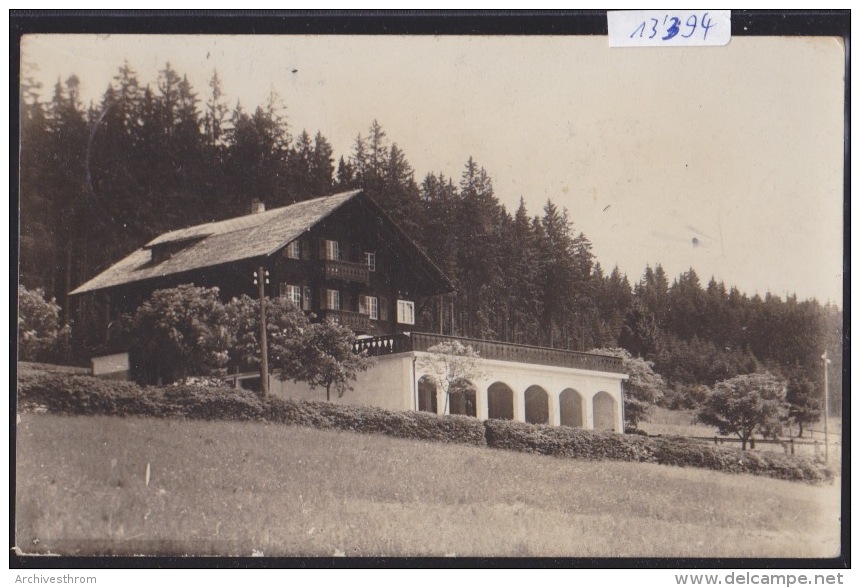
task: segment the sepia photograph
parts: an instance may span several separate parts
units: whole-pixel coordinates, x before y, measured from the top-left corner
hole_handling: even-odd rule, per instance
[[[110,556],[312,558],[685,558],[837,560],[844,557],[842,451],[846,163],[846,38],[836,35],[739,34],[712,11],[642,18],[640,27],[593,34],[205,34],[29,32],[20,37],[18,136],[17,418],[14,427],[14,552],[22,558]],[[653,19],[654,46],[617,46],[616,37],[648,43]],[[699,45],[670,46],[676,35]],[[708,45],[721,31],[726,44]]]

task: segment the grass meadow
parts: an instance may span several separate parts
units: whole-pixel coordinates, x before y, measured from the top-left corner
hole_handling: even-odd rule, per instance
[[[758,477],[636,463],[578,461],[487,449],[261,423],[103,417],[79,417],[24,413],[17,427],[16,532],[18,548],[27,553],[93,554],[323,556],[563,556],[580,557],[663,556],[686,557],[830,557],[839,553],[839,484],[817,486]]]

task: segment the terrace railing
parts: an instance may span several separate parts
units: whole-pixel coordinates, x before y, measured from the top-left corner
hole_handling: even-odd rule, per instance
[[[354,351],[358,353],[365,352],[370,356],[379,356],[397,353],[412,351],[412,344],[409,335],[400,334],[358,339],[354,342],[353,347]]]
[[[473,348],[481,358],[495,360],[599,371],[614,373],[624,373],[621,359],[617,357],[566,350],[468,338],[414,332],[408,335],[391,335],[358,340],[353,347],[358,351],[365,351],[370,355],[376,356],[409,351],[425,351],[440,343],[456,341]]]

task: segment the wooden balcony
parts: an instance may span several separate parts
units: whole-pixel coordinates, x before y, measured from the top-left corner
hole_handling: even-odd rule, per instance
[[[344,283],[355,283],[366,286],[370,285],[370,272],[368,267],[363,264],[337,260],[322,260],[322,271],[324,279],[328,281],[340,281]]]
[[[354,348],[357,352],[366,351],[368,355],[376,356],[411,351],[426,351],[431,347],[442,342],[460,341],[463,345],[470,346],[477,352],[481,358],[488,359],[616,373],[624,373],[622,360],[616,357],[582,352],[493,341],[414,332],[409,335],[399,334],[358,340],[354,344]]]
[[[359,333],[368,333],[372,328],[372,322],[368,315],[354,312],[339,310],[333,310],[327,309],[318,311],[320,318],[326,320],[331,320],[336,323],[349,328],[353,331]]]

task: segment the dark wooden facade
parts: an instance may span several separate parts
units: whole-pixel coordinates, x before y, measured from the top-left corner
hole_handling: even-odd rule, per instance
[[[448,289],[435,283],[415,267],[417,260],[401,247],[387,222],[380,219],[366,202],[356,200],[350,202],[301,236],[295,245],[289,245],[263,264],[270,272],[269,295],[296,296],[290,292],[297,288],[300,299],[293,299],[302,308],[322,318],[330,318],[347,326],[358,334],[379,335],[412,331],[420,303],[427,297],[445,293]]]
[[[271,254],[123,284],[101,290],[95,293],[109,323],[123,313],[131,313],[156,290],[190,283],[198,286],[217,287],[223,300],[246,295],[257,298],[259,293],[254,280],[260,266],[268,272],[267,297],[288,296],[301,308],[321,319],[332,319],[352,329],[356,334],[377,336],[412,331],[421,307],[430,298],[453,291],[449,281],[399,228],[365,194],[360,194],[306,229],[300,236]],[[176,248],[176,243],[172,241],[152,249],[153,263],[172,254],[168,247]],[[115,345],[109,345],[105,349],[112,352]]]

